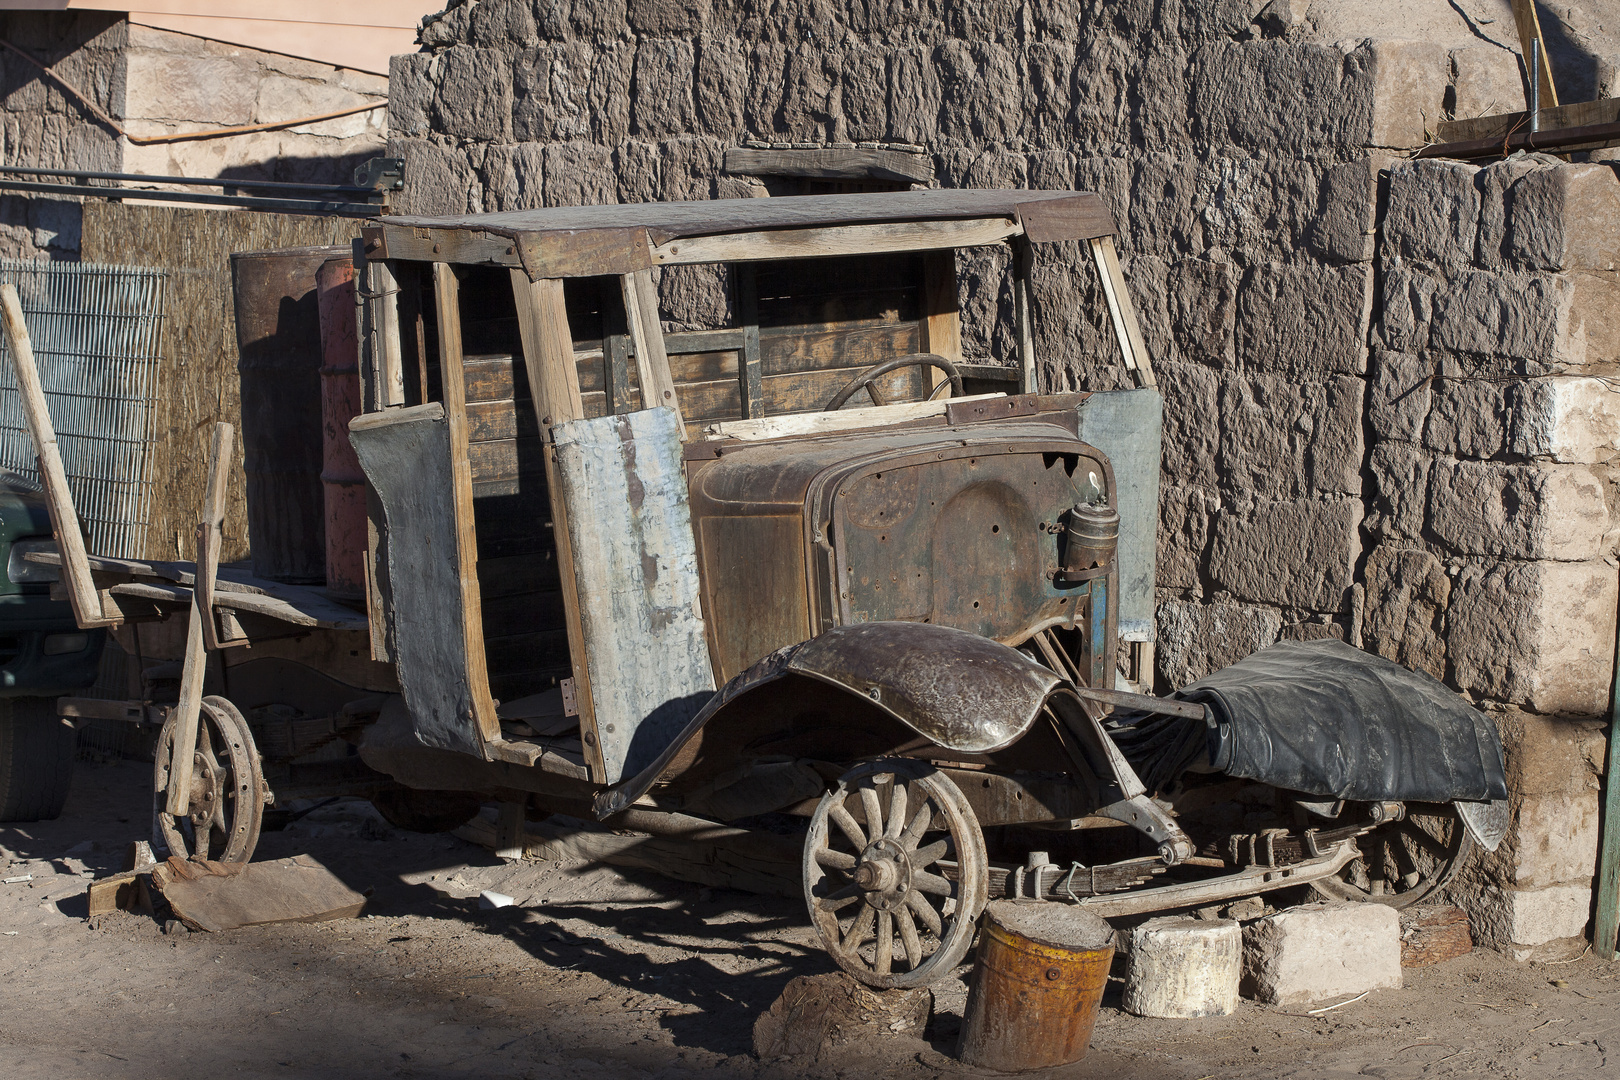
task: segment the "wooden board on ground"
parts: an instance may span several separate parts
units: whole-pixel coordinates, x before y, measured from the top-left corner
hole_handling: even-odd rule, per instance
[[[1415,906],[1401,912],[1401,967],[1420,967],[1466,954],[1472,950],[1473,945],[1468,916],[1456,906]]]
[[[152,886],[165,898],[174,914],[190,929],[215,932],[247,926],[286,922],[316,922],[355,917],[363,910],[366,900],[310,856],[302,855],[267,862],[243,864],[187,861],[173,857],[152,869]]]

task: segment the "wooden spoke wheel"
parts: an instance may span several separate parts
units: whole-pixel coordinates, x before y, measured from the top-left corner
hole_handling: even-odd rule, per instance
[[[258,840],[263,818],[265,786],[258,754],[246,721],[227,699],[211,696],[202,700],[188,812],[177,817],[167,813],[167,791],[177,716],[173,712],[161,730],[155,753],[154,794],[154,840],[173,856],[204,858],[222,862],[249,862]]]
[[[1446,885],[1472,853],[1475,845],[1454,807],[1448,804],[1408,803],[1405,818],[1379,825],[1355,840],[1362,856],[1342,869],[1337,876],[1312,883],[1318,891],[1336,899],[1375,902],[1402,909],[1430,897]]]
[[[955,784],[928,764],[907,759],[883,759],[859,765],[840,779],[836,788],[823,797],[811,818],[804,854],[805,891],[810,917],[828,952],[840,966],[865,984],[881,988],[920,987],[946,976],[963,960],[973,940],[977,919],[987,901],[989,867],[982,832],[969,804]]]

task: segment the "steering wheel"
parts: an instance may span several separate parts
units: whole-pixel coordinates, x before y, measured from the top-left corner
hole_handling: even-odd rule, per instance
[[[877,392],[875,381],[880,377],[899,368],[913,365],[937,368],[944,372],[948,379],[952,396],[962,396],[963,384],[960,370],[949,360],[935,353],[913,353],[892,358],[866,368],[832,398],[825,407],[823,411],[835,411],[841,408],[853,394],[866,386],[875,406],[885,404]]]

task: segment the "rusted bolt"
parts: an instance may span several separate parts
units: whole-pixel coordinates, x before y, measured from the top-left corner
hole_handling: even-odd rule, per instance
[[[1056,981],[1061,977],[1062,973],[1059,967],[1053,966],[1046,969],[1045,976],[1049,981]]]

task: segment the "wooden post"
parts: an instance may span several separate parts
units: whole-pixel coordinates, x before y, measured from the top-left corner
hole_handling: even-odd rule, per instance
[[[217,650],[228,645],[248,644],[245,638],[225,642],[220,638],[213,608],[213,598],[222,538],[222,528],[226,505],[226,489],[233,446],[234,427],[228,422],[215,423],[210,454],[210,466],[202,519],[197,528],[197,550],[194,592],[198,608],[202,614],[202,628],[207,649]]]
[[[923,253],[923,296],[920,351],[933,353],[959,365],[963,363],[961,341],[958,290],[954,248]],[[945,373],[937,368],[928,368],[929,398],[938,391],[939,385],[947,380]]]
[[[440,363],[441,395],[449,433],[451,460],[452,498],[456,523],[456,562],[461,591],[459,616],[462,622],[467,683],[470,693],[471,721],[484,748],[501,740],[501,730],[488,684],[488,669],[484,643],[480,585],[477,574],[477,550],[465,394],[466,390],[459,303],[459,279],[453,266],[437,262],[433,266]]]
[[[1021,375],[1021,393],[1038,393],[1038,380],[1033,343],[1033,321],[1030,293],[1033,253],[1032,246],[1025,236],[1020,235],[1011,239],[1013,259],[1012,276],[1015,332],[1017,353]]]
[[[738,355],[740,404],[742,419],[756,419],[764,417],[761,375],[760,346],[757,305],[757,286],[754,268],[751,264],[737,264],[734,268],[737,280],[738,319],[743,338],[743,347]]]
[[[82,628],[113,626],[122,620],[107,616],[91,573],[84,541],[39,377],[37,366],[16,289],[10,284],[0,285],[0,316],[9,345],[26,422],[38,459],[39,469],[62,564],[62,573],[77,624]]]
[[[1530,109],[1532,100],[1535,96],[1529,83],[1539,79],[1539,104],[1541,109],[1556,108],[1559,104],[1546,49],[1545,39],[1542,34],[1533,0],[1512,0],[1512,8],[1521,46],[1521,54],[1528,81],[1526,87],[1526,110]],[[1532,57],[1538,54],[1540,59],[1532,72]],[[1533,48],[1532,42],[1539,42],[1539,49]]]
[[[605,782],[606,773],[596,723],[574,566],[574,553],[568,537],[568,508],[560,492],[550,430],[556,424],[584,417],[562,282],[556,279],[529,280],[525,272],[513,268],[511,276],[530,392],[546,449],[543,456],[552,513],[552,532],[556,545],[568,644],[585,757],[597,782]],[[632,340],[635,344],[644,405],[649,397],[648,366],[637,326],[638,315],[633,305],[629,274],[622,279]]]
[[[1139,387],[1156,386],[1156,380],[1118,259],[1112,236],[1103,236],[1089,241],[1125,365]]]
[[[674,408],[680,419],[680,406],[674,387],[658,313],[657,293],[652,281],[650,269],[620,276],[629,329],[635,350],[644,408],[663,406]],[[679,422],[683,442],[686,436],[684,419]]]
[[[226,487],[234,429],[229,423],[219,422],[214,427],[202,523],[198,527],[199,544],[178,704],[176,708],[176,728],[172,739],[166,812],[176,817],[188,814],[202,695],[205,682],[208,650],[217,639],[213,630],[212,589],[218,558],[217,523],[223,520]]]
[[[494,853],[496,857],[505,860],[520,860],[524,857],[526,836],[526,804],[522,802],[503,801],[500,805],[497,821]]]
[[[1607,746],[1607,764],[1604,777],[1604,799],[1601,827],[1601,840],[1596,881],[1596,912],[1593,937],[1593,950],[1600,960],[1614,960],[1617,954],[1617,938],[1620,934],[1620,632],[1616,634],[1615,666]]]

